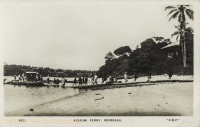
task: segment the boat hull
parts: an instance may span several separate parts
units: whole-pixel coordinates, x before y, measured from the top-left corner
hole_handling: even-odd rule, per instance
[[[144,82],[136,82],[120,83],[111,83],[103,84],[87,85],[83,85],[71,86],[67,86],[70,88],[85,89],[94,89],[104,87],[114,86],[117,87],[121,87],[126,86],[124,87],[133,86],[139,86],[148,85],[152,85],[158,83],[174,82],[193,82],[193,80],[157,80],[159,81]]]
[[[17,85],[21,85],[34,86],[43,86],[45,85],[41,82],[25,82],[13,81],[9,81],[11,82],[7,82],[6,84]]]

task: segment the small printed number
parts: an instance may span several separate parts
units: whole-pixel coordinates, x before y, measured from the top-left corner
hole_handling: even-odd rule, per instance
[[[19,122],[25,122],[25,119],[19,119]]]

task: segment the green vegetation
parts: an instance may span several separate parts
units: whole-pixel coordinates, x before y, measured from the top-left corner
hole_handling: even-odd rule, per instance
[[[112,75],[115,77],[121,77],[125,74],[123,73],[126,72],[134,78],[137,79],[138,76],[148,76],[155,75],[166,74],[170,71],[169,70],[173,71],[173,74],[178,74],[182,75],[189,74],[193,74],[193,31],[191,30],[190,32],[186,33],[187,51],[188,49],[187,56],[188,57],[187,62],[188,65],[185,69],[182,65],[182,58],[181,49],[180,45],[176,45],[165,49],[161,49],[164,47],[170,44],[171,44],[170,39],[165,39],[162,37],[155,37],[149,38],[142,42],[141,44],[141,48],[137,47],[136,49],[132,51],[133,50],[129,51],[130,47],[127,46],[121,47],[115,50],[114,53],[109,52],[106,56],[105,59],[105,64],[99,68],[98,72],[96,73],[101,77],[107,77],[108,75]],[[168,56],[168,52],[172,51],[171,50],[171,49],[176,50],[177,54],[173,54],[175,55],[171,57]],[[116,52],[117,50],[117,54],[115,54]]]
[[[180,41],[179,39],[181,46],[182,44],[182,50],[183,66],[186,67],[187,65],[186,58],[187,58],[186,52],[187,48],[186,47],[187,43],[186,45],[186,40],[185,35],[187,31],[185,30],[187,29],[186,26],[187,22],[186,21],[186,15],[189,19],[193,20],[194,19],[193,14],[194,14],[193,10],[190,9],[190,5],[179,5],[175,6],[168,6],[164,9],[166,10],[170,10],[171,11],[167,14],[172,16],[170,17],[169,21],[178,17],[179,26],[174,26],[179,30],[177,31],[172,35],[174,35],[178,34],[180,37]]]
[[[195,13],[191,10],[189,5],[179,5],[175,6],[167,6],[164,10],[171,10],[167,15],[171,15],[169,21],[178,17],[179,25],[174,27],[178,30],[172,34],[172,36],[177,35],[177,42],[179,38],[180,45],[172,45],[170,39],[165,39],[162,37],[153,37],[148,39],[141,43],[141,48],[138,47],[134,50],[132,52],[129,46],[121,47],[115,50],[113,54],[110,52],[106,55],[105,60],[105,65],[101,66],[98,72],[99,76],[105,76],[112,75],[115,77],[120,77],[126,72],[133,76],[136,80],[139,75],[146,75],[150,78],[152,74],[157,75],[171,73],[184,75],[185,74],[193,74],[193,29],[190,27],[186,27],[187,24],[186,19],[186,15],[189,19],[194,20],[193,14]],[[166,49],[166,45],[169,45]]]
[[[6,65],[8,64],[4,65],[4,76],[11,76],[18,75],[24,73],[28,71],[34,71],[39,73],[43,75],[41,76],[47,76],[47,75],[55,77],[64,77],[62,76],[68,77],[72,77],[81,76],[90,75],[95,72],[83,70],[68,70],[58,69],[54,69],[47,67],[34,67],[22,65]]]

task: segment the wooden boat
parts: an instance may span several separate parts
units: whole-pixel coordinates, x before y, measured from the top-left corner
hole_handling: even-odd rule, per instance
[[[74,83],[74,81],[71,81],[65,80],[65,83]],[[49,82],[54,82],[54,80],[49,80]],[[64,80],[59,80],[59,82],[62,82]],[[78,83],[77,81],[76,83]]]
[[[44,86],[43,82],[42,81],[38,81],[37,79],[38,73],[36,72],[26,72],[25,74],[27,79],[24,81],[14,80],[6,82],[4,82],[4,84],[19,85],[35,86]]]
[[[88,85],[84,85],[70,86],[64,86],[67,88],[74,88],[77,89],[75,88],[80,89],[90,89],[103,87],[112,86],[126,86],[124,85],[128,86],[126,85],[137,84],[133,82],[131,83],[112,83],[100,84]]]
[[[57,87],[62,86],[62,83],[56,84],[52,82],[48,83],[44,83],[46,82],[42,83],[46,86],[56,86]]]
[[[83,89],[96,89],[109,87],[111,86],[112,88],[112,86],[116,88],[117,87],[122,87],[137,86],[152,85],[158,84],[159,83],[174,82],[193,82],[193,80],[158,80],[158,81],[142,82],[136,82],[120,83],[112,83],[100,84],[90,85],[86,85],[70,86],[65,86],[68,88]]]
[[[14,81],[11,81],[4,84],[20,85],[24,85],[35,86],[43,86],[45,85],[41,82],[30,82],[32,81],[21,82],[13,80]]]

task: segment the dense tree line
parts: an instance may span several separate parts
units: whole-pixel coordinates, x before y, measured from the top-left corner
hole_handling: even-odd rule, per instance
[[[95,72],[83,70],[70,70],[58,69],[54,69],[47,67],[36,67],[21,65],[9,65],[5,64],[4,67],[4,76],[12,76],[21,74],[26,72],[31,71],[37,72],[43,76],[48,76],[46,75],[57,77],[64,77],[62,76],[68,77],[72,77],[81,76],[90,75]]]
[[[176,51],[178,54],[171,58],[168,57],[168,52],[170,48],[162,49],[163,47],[168,45],[173,42],[170,42],[170,39],[165,39],[162,37],[155,37],[149,38],[144,41],[141,43],[141,47],[137,46],[136,50],[131,50],[129,46],[124,46],[117,49],[113,52],[114,53],[110,52],[105,56],[105,64],[99,68],[98,72],[97,72],[100,77],[106,77],[110,75],[114,76],[115,77],[119,77],[123,76],[125,72],[126,72],[133,77],[137,78],[139,76],[148,76],[155,75],[166,74],[170,71],[173,71],[174,74],[193,74],[193,31],[191,30],[190,32],[186,33],[187,51],[187,63],[188,65],[185,69],[182,65],[182,60],[181,45],[178,45],[173,47]]]

